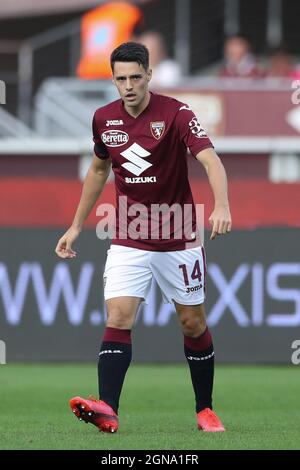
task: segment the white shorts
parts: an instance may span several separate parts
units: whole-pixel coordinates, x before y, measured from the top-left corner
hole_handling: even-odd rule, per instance
[[[108,254],[103,277],[104,283],[104,294],[105,300],[122,296],[138,297],[143,299],[147,304],[147,297],[150,291],[152,278],[154,278],[162,291],[163,300],[166,304],[175,301],[180,304],[187,305],[195,305],[203,303],[205,298],[205,255],[204,248],[200,246],[198,247],[184,250],[163,252],[149,251],[118,245],[112,245],[106,254]]]

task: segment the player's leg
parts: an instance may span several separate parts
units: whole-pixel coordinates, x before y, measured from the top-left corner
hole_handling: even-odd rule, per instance
[[[174,302],[178,315],[184,337],[184,346],[185,354],[190,370],[195,396],[198,427],[208,431],[220,431],[224,429],[217,417],[212,411],[212,395],[214,371],[214,353],[211,335],[207,327],[204,307],[205,289],[205,256],[203,246],[180,251],[160,253],[156,254],[152,264],[153,273],[162,291],[164,300],[168,302]],[[199,423],[199,415],[204,416],[208,415],[208,426],[203,426],[202,419]]]
[[[204,304],[198,305],[184,305],[174,302],[184,337],[184,351],[190,370],[191,377],[195,395],[196,409],[197,413],[206,408],[212,408],[212,397],[214,370],[214,353],[211,335],[207,327],[205,317]]]
[[[217,415],[212,410],[212,398],[214,371],[214,350],[211,335],[206,324],[205,312],[203,303],[199,305],[184,305],[174,302],[179,318],[184,338],[184,352],[188,363],[195,396],[198,429],[208,432],[224,431],[225,429]]]
[[[206,324],[204,304],[194,305],[184,305],[174,302],[179,319],[184,338],[184,350],[186,359],[188,363],[195,395],[196,407],[196,413],[198,413],[206,408],[212,408],[212,396],[214,372],[214,352],[211,334]]]
[[[105,329],[99,355],[98,368],[99,396],[99,400],[92,398],[86,399],[79,397],[75,397],[70,400],[70,405],[73,412],[80,420],[91,423],[98,427],[100,431],[107,432],[117,432],[119,424],[118,415],[119,400],[125,376],[131,361],[132,352],[131,347],[131,331],[139,305],[142,299],[137,297],[129,297],[126,296],[107,300],[107,325]]]
[[[131,361],[131,331],[140,302],[147,297],[151,284],[152,274],[148,264],[149,252],[120,246],[112,246],[108,253],[104,276],[104,293],[107,309],[107,321],[100,350],[98,366],[99,390],[100,400],[87,400],[80,397],[74,397],[70,402],[72,410],[79,419],[96,425],[103,432],[115,432],[118,428],[118,414],[119,400],[126,373]]]
[[[131,332],[139,306],[142,300],[146,298],[151,284],[152,275],[148,265],[149,253],[142,250],[121,246],[112,245],[108,253],[104,276],[104,293],[107,309],[107,321],[99,356],[98,370],[99,384],[99,394],[102,400],[109,404],[117,414],[120,394],[127,370],[131,361]]]
[[[101,399],[111,406],[115,413],[118,413],[119,404],[119,400],[126,373],[131,362],[132,355],[131,332],[135,319],[138,308],[142,299],[137,297],[129,297],[124,296],[106,300],[107,310],[107,322],[103,337],[99,355],[98,368],[98,373],[99,395]]]

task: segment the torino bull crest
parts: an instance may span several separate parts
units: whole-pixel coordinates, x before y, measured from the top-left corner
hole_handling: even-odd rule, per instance
[[[164,132],[165,128],[165,122],[163,121],[160,121],[156,122],[151,122],[150,125],[150,129],[152,134],[155,139],[159,140],[162,136]]]

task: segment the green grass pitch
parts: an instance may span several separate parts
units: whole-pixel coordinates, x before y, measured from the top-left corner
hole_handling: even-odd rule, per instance
[[[0,366],[0,449],[43,449],[150,450],[253,449],[300,449],[300,410],[299,403],[300,375],[298,366],[275,367],[269,366],[217,366],[215,376],[214,407],[228,430],[224,433],[201,433],[196,429],[193,398],[188,369],[186,365],[132,365],[129,370],[123,391],[120,410],[120,428],[117,434],[100,434],[93,425],[80,422],[74,417],[69,407],[69,398],[75,395],[97,394],[97,373],[96,364],[54,364],[34,365],[9,364]]]

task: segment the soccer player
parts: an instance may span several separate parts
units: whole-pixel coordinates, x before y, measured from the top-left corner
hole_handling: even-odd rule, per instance
[[[108,252],[104,275],[104,293],[107,310],[107,322],[99,355],[98,371],[99,385],[99,399],[75,397],[70,400],[71,409],[79,419],[93,424],[104,432],[117,432],[119,424],[118,411],[120,395],[127,370],[131,361],[131,332],[140,303],[146,299],[153,276],[162,290],[164,301],[174,303],[180,322],[184,340],[184,351],[189,366],[195,397],[198,429],[208,432],[225,431],[224,427],[212,408],[212,396],[214,365],[214,351],[211,335],[207,327],[204,308],[205,266],[204,250],[197,231],[195,209],[187,174],[187,150],[203,165],[207,173],[214,197],[214,209],[209,219],[212,226],[211,239],[231,231],[231,219],[227,193],[227,180],[224,168],[209,139],[189,106],[172,98],[152,93],[148,89],[151,78],[148,49],[141,44],[130,42],[122,44],[111,53],[111,65],[114,83],[120,95],[120,99],[96,110],[93,120],[94,156],[84,182],[81,198],[72,225],[57,243],[56,252],[61,258],[71,259],[77,256],[72,247],[104,186],[112,166],[114,172],[117,200],[115,236]],[[186,207],[191,207],[191,216],[180,219],[180,208],[184,214]],[[170,209],[170,224],[164,217],[166,207]],[[139,210],[144,214],[138,219],[138,225],[134,216]]]

